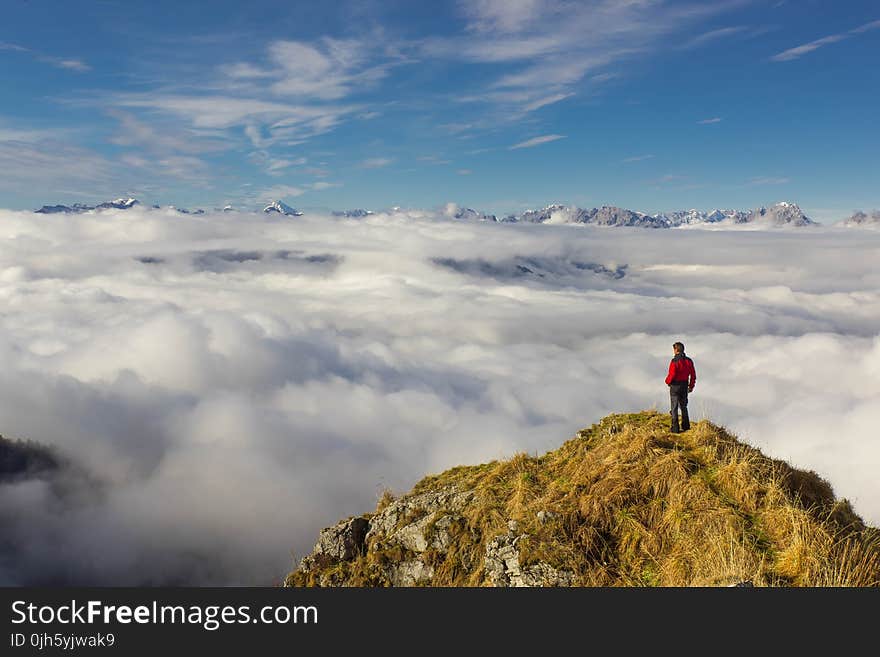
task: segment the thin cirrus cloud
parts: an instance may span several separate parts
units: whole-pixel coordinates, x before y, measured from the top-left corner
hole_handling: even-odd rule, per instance
[[[764,185],[780,185],[789,183],[792,180],[788,177],[756,177],[749,180],[749,185],[755,185],[759,186]]]
[[[779,62],[790,61],[794,60],[825,46],[842,41],[852,36],[864,33],[876,29],[880,29],[880,20],[876,20],[852,29],[846,32],[842,33],[833,34],[781,52],[770,58],[771,61]]]
[[[655,158],[654,154],[646,154],[642,155],[628,157],[622,160],[623,163],[629,163],[642,161]]]
[[[871,525],[880,525],[880,490],[876,474],[880,384],[880,273],[872,265],[880,233],[827,227],[784,230],[633,230],[466,222],[427,210],[374,213],[367,222],[342,222],[320,213],[279,220],[277,215],[222,213],[182,215],[137,208],[46,219],[34,213],[0,211],[0,295],[15,312],[0,315],[0,432],[4,437],[34,440],[57,448],[73,464],[55,480],[4,481],[0,505],[4,550],[0,574],[2,585],[272,585],[312,549],[320,529],[351,515],[371,512],[385,487],[402,494],[424,475],[528,452],[542,454],[609,413],[665,407],[669,343],[682,339],[700,371],[690,413],[721,424],[764,453],[820,475]]]
[[[343,40],[324,37],[315,44],[293,41],[279,41],[269,45],[269,57],[280,73],[280,79],[271,85],[271,91],[279,95],[303,96],[323,100],[336,100],[352,94],[353,89],[377,82],[386,76],[393,62],[372,64],[372,50],[375,46],[363,40]]]
[[[703,125],[715,124],[720,122],[723,120],[719,117],[713,117],[697,121],[698,124]]]
[[[611,2],[596,0],[569,4],[557,0],[484,0],[458,4],[466,23],[465,34],[442,38],[428,38],[416,45],[423,56],[493,65],[503,67],[487,92],[482,88],[474,97],[503,107],[506,112],[498,115],[514,120],[547,105],[579,92],[590,92],[593,85],[603,82],[602,69],[629,59],[646,56],[663,45],[663,38],[735,7],[737,3],[724,2],[712,4],[679,6],[663,1],[649,3]],[[518,105],[518,111],[511,112],[511,103]]]
[[[325,37],[312,42],[278,40],[267,44],[263,63],[236,62],[219,66],[213,79],[208,75],[202,88],[188,94],[160,92],[112,94],[100,100],[101,104],[117,112],[137,112],[141,115],[130,119],[146,124],[149,116],[180,121],[183,128],[191,131],[190,141],[197,142],[199,130],[225,133],[228,148],[243,135],[257,149],[294,146],[333,130],[353,116],[364,116],[364,106],[340,102],[348,96],[375,87],[391,68],[405,61],[387,48],[381,49],[368,38],[343,40]],[[288,158],[275,156],[273,160],[280,161]]]
[[[319,181],[298,186],[288,185],[277,185],[260,190],[256,194],[257,200],[263,202],[279,199],[291,198],[300,196],[311,190],[316,191],[320,191],[340,186],[338,183],[332,183],[324,181]]]
[[[526,148],[531,148],[546,143],[565,138],[565,135],[551,134],[536,137],[523,141],[508,147],[508,150],[512,150]]]
[[[117,166],[107,158],[77,146],[53,140],[40,139],[38,134],[31,136],[26,133],[22,136],[34,138],[27,141],[21,140],[4,141],[0,137],[0,170],[4,171],[0,179],[0,189],[16,192],[35,185],[41,188],[87,187],[94,190],[111,190]],[[9,135],[16,137],[17,130]]]
[[[683,49],[689,49],[698,47],[737,35],[745,32],[750,29],[745,26],[731,26],[712,30],[699,35],[685,42],[681,47]]]
[[[80,59],[58,57],[45,54],[38,51],[15,44],[6,42],[0,42],[0,50],[7,50],[16,52],[29,53],[35,60],[51,65],[55,67],[74,71],[82,73],[91,71],[92,67]]]
[[[526,112],[531,112],[545,106],[557,103],[574,95],[575,94],[568,92],[570,93],[557,93],[544,98],[540,98],[527,104],[522,108]]]
[[[377,157],[363,159],[358,165],[360,168],[367,169],[374,169],[386,167],[393,162],[393,158]]]
[[[254,84],[254,90],[260,89],[276,96],[290,96],[310,100],[337,100],[369,87],[382,80],[394,66],[404,63],[406,59],[378,46],[375,39],[367,37],[356,39],[337,39],[325,36],[311,42],[292,40],[277,40],[267,44],[265,61],[262,65],[249,62],[239,62],[221,65],[218,71],[227,78],[236,81],[246,80]]]

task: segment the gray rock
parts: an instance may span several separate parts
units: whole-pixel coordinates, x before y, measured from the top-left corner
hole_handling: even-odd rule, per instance
[[[413,586],[431,583],[435,573],[434,565],[427,562],[426,553],[432,549],[445,554],[454,543],[454,527],[466,523],[462,513],[475,496],[474,491],[460,491],[451,486],[441,491],[421,494],[395,500],[374,516],[352,518],[322,531],[313,553],[302,560],[299,571],[305,572],[341,561],[352,560],[362,553],[379,555],[390,548],[404,548],[404,556],[386,563],[381,569],[386,582],[394,586]],[[570,586],[574,583],[574,574],[541,562],[522,567],[518,545],[528,534],[518,534],[520,524],[511,518],[508,523],[508,533],[495,538],[486,545],[482,566],[486,579],[495,586],[518,587]],[[320,575],[321,586],[345,586],[345,581],[335,582],[331,571]],[[538,516],[544,523],[554,515],[543,510]],[[466,568],[481,568],[477,562]]]
[[[365,540],[370,524],[364,517],[354,517],[329,528],[322,530],[313,551],[313,556],[320,556],[336,561],[348,561],[363,553]]]
[[[520,562],[520,552],[515,545],[528,535],[524,534],[516,537],[506,536],[500,536],[487,543],[484,561],[485,574],[495,587],[533,587],[572,586],[574,581],[574,574],[568,571],[559,570],[541,561],[522,569]]]
[[[418,559],[414,559],[399,563],[390,569],[389,578],[393,586],[400,587],[413,586],[424,583],[429,583],[434,574],[434,568]]]
[[[428,541],[425,535],[425,530],[434,518],[434,513],[408,525],[394,533],[390,538],[391,541],[399,543],[404,547],[414,552],[424,552],[428,546]]]
[[[414,538],[414,533],[425,530],[436,512],[446,510],[454,515],[464,509],[473,497],[473,491],[459,492],[452,486],[438,493],[427,493],[395,500],[382,511],[371,518],[369,531],[365,540],[369,544],[376,540],[384,542],[398,542],[407,547],[406,543],[415,545],[422,543]],[[404,520],[415,516],[419,519],[408,523]],[[416,523],[416,529],[407,527]]]

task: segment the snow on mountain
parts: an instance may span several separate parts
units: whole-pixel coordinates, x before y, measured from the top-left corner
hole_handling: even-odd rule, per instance
[[[447,203],[441,212],[446,216],[457,220],[474,221],[481,221],[496,222],[497,218],[493,215],[489,215],[481,213],[471,208],[463,208],[454,203]]]
[[[801,209],[797,204],[783,201],[768,207],[762,207],[752,211],[746,220],[736,223],[745,223],[766,224],[772,226],[803,226],[816,225],[816,223],[805,215]]]
[[[62,213],[80,213],[94,210],[113,209],[128,209],[140,203],[139,200],[133,198],[119,198],[114,200],[103,202],[95,206],[76,203],[71,206],[61,205],[45,205],[33,212],[37,213],[47,214]]]
[[[651,216],[660,220],[665,219],[670,227],[686,225],[691,225],[708,224],[721,222],[726,220],[731,223],[735,223],[740,219],[747,216],[748,212],[733,210],[722,210],[714,209],[709,212],[705,212],[695,209],[676,211],[668,213],[662,213]]]
[[[856,211],[850,217],[835,223],[834,225],[850,228],[856,227],[859,228],[880,228],[880,210],[874,210],[869,214],[863,211]]]
[[[374,211],[357,208],[352,210],[338,211],[331,212],[333,215],[342,217],[351,218],[362,218],[374,214]]]
[[[529,210],[517,215],[509,215],[502,218],[501,222],[512,222],[554,224],[586,224],[599,226],[620,227],[672,228],[682,226],[753,224],[757,226],[808,226],[816,223],[807,217],[795,203],[781,202],[770,206],[748,211],[714,209],[708,212],[692,209],[650,215],[640,212],[614,206],[605,206],[589,209],[554,204],[539,210]]]
[[[689,227],[723,227],[741,226],[749,228],[799,227],[817,225],[796,203],[781,201],[768,207],[764,206],[752,210],[714,209],[708,212],[694,209],[649,214],[615,206],[605,206],[587,209],[555,203],[543,208],[528,210],[518,214],[509,214],[501,218],[453,203],[447,203],[440,211],[441,215],[454,220],[482,222],[590,225],[608,227],[682,228]],[[45,205],[33,212],[44,214],[75,213],[108,209],[128,209],[140,204],[135,198],[119,198],[92,206],[82,204],[64,205]],[[837,223],[843,226],[880,226],[880,211],[874,210],[870,215],[857,211],[852,217]],[[262,209],[267,214],[277,213],[284,216],[303,216],[303,212],[288,205],[280,200],[275,200]],[[350,218],[361,218],[374,214],[372,210],[358,209],[331,212],[335,216]],[[166,206],[184,214],[204,214],[202,209],[190,210]],[[231,204],[215,211],[235,212]],[[401,209],[396,206],[388,212],[396,212]]]
[[[110,201],[101,203],[94,207],[96,209],[128,209],[140,203],[137,199],[129,197],[130,198],[120,198]]]
[[[94,209],[94,207],[76,203],[72,206],[60,205],[44,205],[40,208],[34,211],[36,213],[48,214],[63,213],[75,213],[88,211]]]
[[[545,208],[537,210],[529,210],[519,215],[509,215],[503,218],[501,222],[514,222],[552,224],[589,224],[603,226],[668,227],[669,223],[667,218],[662,216],[650,216],[643,213],[613,206],[603,206],[599,208],[585,209],[557,204],[553,204]]]
[[[289,206],[280,200],[275,200],[263,209],[263,213],[277,213],[288,216],[301,216],[305,213]]]

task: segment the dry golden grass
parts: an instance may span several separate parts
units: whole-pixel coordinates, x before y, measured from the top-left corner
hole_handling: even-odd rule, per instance
[[[425,556],[435,568],[432,586],[487,586],[482,564],[487,542],[507,532],[507,520],[517,520],[519,532],[530,536],[518,544],[522,566],[540,562],[574,574],[578,586],[725,586],[747,581],[756,586],[880,586],[880,530],[865,526],[846,500],[836,500],[830,485],[813,472],[798,471],[742,442],[722,428],[702,419],[684,434],[668,433],[668,417],[653,410],[634,414],[611,415],[567,441],[560,448],[537,458],[520,452],[510,459],[472,467],[459,467],[424,479],[415,486],[412,495],[454,486],[476,492],[449,551]],[[347,585],[386,585],[381,565],[404,555],[372,549],[355,561],[340,567]],[[293,573],[287,580],[297,586],[315,582],[314,572],[308,579]],[[552,519],[538,522],[539,511],[552,512]],[[377,513],[392,500],[389,494],[379,502]]]

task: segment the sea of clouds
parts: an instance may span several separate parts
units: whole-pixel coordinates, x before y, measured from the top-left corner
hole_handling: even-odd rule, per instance
[[[0,584],[98,584],[270,585],[277,582],[311,549],[319,530],[347,516],[372,511],[383,489],[404,493],[421,477],[457,465],[546,452],[609,413],[669,408],[665,376],[674,340],[682,340],[696,365],[699,380],[690,405],[692,419],[709,418],[771,456],[819,473],[869,524],[880,525],[880,402],[880,233],[829,227],[756,231],[665,230],[456,222],[427,211],[404,211],[358,219],[308,215],[296,218],[244,213],[184,215],[171,210],[136,209],[72,215],[0,211],[0,434],[54,446],[72,461],[64,476],[0,484]]]

